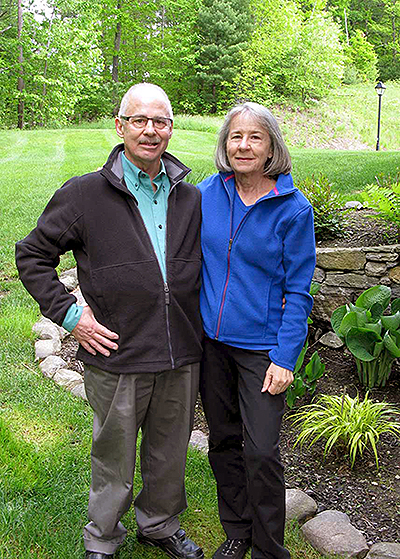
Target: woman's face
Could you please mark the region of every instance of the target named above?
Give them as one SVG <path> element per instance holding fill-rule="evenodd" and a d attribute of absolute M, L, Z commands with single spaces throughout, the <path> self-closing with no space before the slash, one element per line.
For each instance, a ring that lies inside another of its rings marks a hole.
<path fill-rule="evenodd" d="M 227 155 L 230 165 L 235 173 L 254 174 L 263 174 L 265 162 L 273 155 L 270 138 L 268 133 L 249 112 L 244 112 L 237 115 L 232 119 L 229 131 L 226 147 Z"/>

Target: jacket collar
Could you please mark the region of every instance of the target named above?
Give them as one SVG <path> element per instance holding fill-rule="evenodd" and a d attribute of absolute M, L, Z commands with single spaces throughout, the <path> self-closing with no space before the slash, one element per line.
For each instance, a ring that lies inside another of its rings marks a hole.
<path fill-rule="evenodd" d="M 122 143 L 114 147 L 100 173 L 114 186 L 129 193 L 123 178 L 123 169 L 121 156 L 124 149 L 124 144 Z M 171 154 L 165 152 L 162 157 L 162 161 L 171 184 L 171 189 L 184 179 L 191 170 Z"/>
<path fill-rule="evenodd" d="M 280 173 L 278 177 L 275 187 L 267 195 L 262 197 L 257 203 L 268 198 L 272 198 L 276 196 L 284 196 L 292 193 L 298 190 L 294 185 L 292 177 L 290 173 L 286 174 Z M 220 172 L 219 174 L 222 181 L 231 199 L 232 199 L 233 194 L 235 186 L 234 172 Z"/>

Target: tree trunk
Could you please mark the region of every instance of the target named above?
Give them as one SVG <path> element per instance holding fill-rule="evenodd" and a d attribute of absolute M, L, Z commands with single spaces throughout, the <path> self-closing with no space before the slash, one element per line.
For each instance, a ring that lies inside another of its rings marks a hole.
<path fill-rule="evenodd" d="M 121 23 L 119 19 L 119 13 L 118 18 L 114 40 L 114 50 L 112 66 L 112 80 L 116 85 L 119 81 L 118 77 L 119 55 L 121 40 L 122 31 L 121 27 Z M 118 112 L 118 107 L 117 88 L 114 84 L 113 91 L 113 96 L 112 100 L 114 108 L 113 109 L 113 114 L 115 117 Z M 119 0 L 117 6 L 117 10 L 120 11 L 121 9 L 121 0 Z"/>
<path fill-rule="evenodd" d="M 24 88 L 23 59 L 23 49 L 21 40 L 22 32 L 23 21 L 22 10 L 22 4 L 21 0 L 18 0 L 18 35 L 19 47 L 18 64 L 19 68 L 18 85 L 19 98 L 18 103 L 18 128 L 22 129 L 24 125 L 24 107 L 23 92 Z"/>

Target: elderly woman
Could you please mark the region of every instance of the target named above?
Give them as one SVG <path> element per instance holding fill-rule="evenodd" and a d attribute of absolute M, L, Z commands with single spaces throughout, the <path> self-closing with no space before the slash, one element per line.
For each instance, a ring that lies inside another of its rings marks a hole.
<path fill-rule="evenodd" d="M 277 122 L 267 108 L 254 103 L 244 103 L 229 112 L 221 129 L 216 152 L 216 166 L 220 172 L 201 182 L 203 221 L 202 227 L 203 273 L 201 308 L 205 333 L 204 354 L 201 379 L 201 395 L 209 429 L 209 460 L 216 478 L 220 519 L 228 539 L 214 553 L 213 559 L 241 559 L 251 545 L 253 559 L 288 559 L 290 555 L 283 545 L 285 514 L 285 487 L 278 446 L 285 399 L 284 392 L 293 380 L 293 369 L 306 337 L 308 316 L 313 305 L 309 291 L 315 265 L 315 246 L 312 208 L 300 191 L 294 187 L 291 175 L 291 161 Z M 282 309 L 283 297 L 287 302 Z"/>

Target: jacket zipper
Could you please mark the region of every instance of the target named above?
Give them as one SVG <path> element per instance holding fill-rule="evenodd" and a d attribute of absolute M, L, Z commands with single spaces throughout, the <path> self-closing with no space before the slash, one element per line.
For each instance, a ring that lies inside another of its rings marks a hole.
<path fill-rule="evenodd" d="M 164 282 L 165 306 L 166 304 L 166 316 L 167 334 L 170 356 L 172 368 L 173 370 L 175 367 L 175 363 L 172 350 L 172 346 L 170 329 L 169 316 L 170 294 L 170 292 L 169 287 L 167 282 Z"/>
<path fill-rule="evenodd" d="M 222 300 L 221 302 L 216 331 L 215 340 L 218 340 L 221 323 L 222 319 L 222 315 L 225 302 L 228 285 L 229 282 L 230 272 L 231 252 L 233 241 L 236 235 L 242 224 L 245 220 L 251 211 L 252 209 L 251 207 L 245 215 L 240 222 L 233 235 L 231 231 L 231 237 L 229 241 L 228 250 L 227 270 L 227 274 L 223 292 Z M 231 210 L 231 229 L 232 231 L 232 225 L 233 213 Z"/>
<path fill-rule="evenodd" d="M 173 355 L 169 316 L 170 295 L 170 291 L 169 286 L 167 281 L 164 281 L 159 262 L 154 248 L 143 219 L 140 212 L 136 205 L 136 210 L 138 211 L 142 221 L 144 229 L 148 237 L 154 255 L 157 262 L 161 277 L 163 281 L 163 286 L 164 296 L 166 315 L 166 325 L 168 345 L 169 355 L 171 363 L 171 368 L 174 369 L 175 367 L 175 361 Z M 166 276 L 167 274 L 167 251 L 168 247 L 167 243 L 168 223 L 167 225 L 168 219 L 167 220 L 168 212 L 168 208 L 167 206 L 166 227 L 165 237 L 166 259 Z M 176 184 L 171 184 L 170 192 L 168 198 L 172 191 Z"/>

